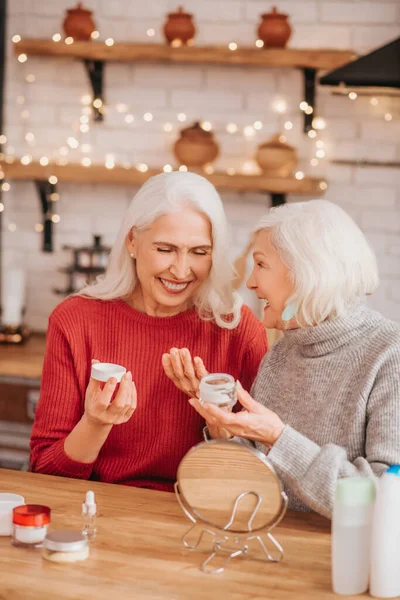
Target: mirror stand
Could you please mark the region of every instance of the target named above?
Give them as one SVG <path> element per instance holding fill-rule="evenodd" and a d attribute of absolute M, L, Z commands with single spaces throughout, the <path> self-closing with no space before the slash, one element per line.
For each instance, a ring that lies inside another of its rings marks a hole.
<path fill-rule="evenodd" d="M 243 492 L 236 498 L 230 518 L 227 524 L 221 528 L 209 524 L 195 515 L 195 511 L 188 506 L 184 501 L 179 489 L 179 485 L 176 481 L 174 488 L 178 502 L 183 511 L 193 524 L 182 538 L 183 545 L 187 548 L 193 550 L 197 549 L 205 533 L 213 536 L 213 545 L 211 553 L 200 567 L 204 573 L 213 574 L 222 573 L 228 565 L 231 559 L 240 556 L 246 556 L 249 551 L 248 543 L 253 540 L 257 541 L 261 547 L 265 559 L 274 562 L 278 562 L 283 558 L 284 552 L 282 547 L 271 532 L 282 519 L 287 509 L 288 501 L 286 494 L 281 491 L 282 501 L 281 509 L 274 521 L 265 528 L 262 535 L 258 532 L 252 532 L 252 523 L 263 500 L 259 493 L 252 491 Z M 240 533 L 228 531 L 234 521 L 239 503 L 247 495 L 252 495 L 256 497 L 257 503 L 248 520 L 247 531 Z M 226 556 L 222 566 L 215 568 L 208 566 L 216 556 Z M 187 539 L 196 528 L 200 530 L 195 544 L 190 544 Z M 267 539 L 274 548 L 273 553 L 269 551 L 266 543 Z"/>

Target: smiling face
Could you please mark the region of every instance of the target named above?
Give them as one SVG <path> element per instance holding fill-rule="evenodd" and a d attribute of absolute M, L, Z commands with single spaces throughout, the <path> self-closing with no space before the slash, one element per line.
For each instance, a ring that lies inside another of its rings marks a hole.
<path fill-rule="evenodd" d="M 288 267 L 284 264 L 272 243 L 270 237 L 270 232 L 267 230 L 261 230 L 256 234 L 253 254 L 254 266 L 253 271 L 247 283 L 247 287 L 255 292 L 258 298 L 266 301 L 264 312 L 263 324 L 268 328 L 285 329 L 298 327 L 295 317 L 288 322 L 283 322 L 281 316 L 288 298 L 292 295 L 294 288 L 293 282 L 291 280 Z"/>
<path fill-rule="evenodd" d="M 148 229 L 137 233 L 132 232 L 126 241 L 128 250 L 136 261 L 136 270 L 139 283 L 134 290 L 131 301 L 134 307 L 152 316 L 171 316 L 187 309 L 193 304 L 193 295 L 208 278 L 212 263 L 212 234 L 211 225 L 206 216 L 190 208 L 178 212 L 162 216 L 155 220 Z"/>

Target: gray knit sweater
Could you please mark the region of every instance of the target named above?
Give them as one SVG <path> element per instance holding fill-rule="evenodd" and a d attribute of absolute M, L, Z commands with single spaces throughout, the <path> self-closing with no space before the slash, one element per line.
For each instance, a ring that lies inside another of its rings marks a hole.
<path fill-rule="evenodd" d="M 400 463 L 400 327 L 369 308 L 363 303 L 357 305 L 344 315 L 322 323 L 318 326 L 287 331 L 281 339 L 273 345 L 264 358 L 252 389 L 252 397 L 278 414 L 285 424 L 285 429 L 270 451 L 258 442 L 256 447 L 265 452 L 280 478 L 289 497 L 289 508 L 301 511 L 313 510 L 330 518 L 337 479 L 343 477 L 357 475 L 367 476 L 383 474 L 389 464 Z"/>

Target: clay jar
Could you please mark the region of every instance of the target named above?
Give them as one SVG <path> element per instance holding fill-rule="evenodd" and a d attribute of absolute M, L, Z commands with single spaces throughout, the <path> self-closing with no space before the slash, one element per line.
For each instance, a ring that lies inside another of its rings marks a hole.
<path fill-rule="evenodd" d="M 67 13 L 63 23 L 63 28 L 66 36 L 71 37 L 75 40 L 82 41 L 90 40 L 92 32 L 96 30 L 96 26 L 92 17 L 92 11 L 83 8 L 81 3 L 79 2 L 75 8 L 69 9 L 65 12 Z"/>
<path fill-rule="evenodd" d="M 174 153 L 179 163 L 191 167 L 201 167 L 215 160 L 219 153 L 219 148 L 211 132 L 203 130 L 200 123 L 196 122 L 191 126 L 182 130 L 180 138 L 174 143 Z"/>
<path fill-rule="evenodd" d="M 297 154 L 295 148 L 279 140 L 280 135 L 276 134 L 268 141 L 258 146 L 255 156 L 255 159 L 265 175 L 280 177 L 288 177 L 296 166 L 298 162 Z"/>
<path fill-rule="evenodd" d="M 262 20 L 258 28 L 258 36 L 264 43 L 264 48 L 284 48 L 286 45 L 291 35 L 292 30 L 288 20 L 288 15 L 280 13 L 277 10 L 275 6 L 270 13 L 265 13 L 260 16 Z"/>
<path fill-rule="evenodd" d="M 178 6 L 177 12 L 168 14 L 167 20 L 164 26 L 164 34 L 168 42 L 173 45 L 184 44 L 190 44 L 194 37 L 196 32 L 195 26 L 192 19 L 192 15 L 184 12 L 182 6 Z"/>

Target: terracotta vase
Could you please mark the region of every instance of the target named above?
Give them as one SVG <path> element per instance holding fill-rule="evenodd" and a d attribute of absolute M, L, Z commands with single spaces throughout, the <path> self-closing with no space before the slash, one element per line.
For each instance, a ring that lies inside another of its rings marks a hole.
<path fill-rule="evenodd" d="M 182 44 L 188 44 L 192 39 L 193 41 L 196 31 L 193 21 L 193 15 L 184 12 L 182 6 L 179 6 L 177 12 L 168 14 L 167 20 L 164 26 L 164 34 L 168 43 L 173 44 L 179 42 Z"/>
<path fill-rule="evenodd" d="M 298 162 L 297 152 L 296 152 L 295 148 L 279 140 L 280 136 L 278 133 L 268 141 L 259 145 L 254 158 L 262 170 L 264 174 L 277 177 L 287 177 L 292 173 Z"/>
<path fill-rule="evenodd" d="M 96 30 L 95 22 L 92 17 L 92 11 L 83 8 L 81 3 L 79 2 L 75 8 L 69 9 L 66 12 L 66 16 L 63 22 L 63 28 L 66 36 L 71 37 L 75 40 L 82 41 L 86 41 L 90 39 L 92 32 Z"/>
<path fill-rule="evenodd" d="M 174 153 L 179 163 L 191 167 L 201 167 L 215 160 L 219 153 L 219 147 L 215 140 L 212 133 L 204 130 L 198 122 L 189 127 L 180 131 L 180 138 L 174 143 Z"/>
<path fill-rule="evenodd" d="M 286 45 L 292 33 L 292 29 L 288 21 L 288 15 L 278 12 L 275 6 L 270 13 L 265 13 L 260 16 L 262 20 L 258 28 L 258 38 L 264 42 L 264 48 L 284 48 Z"/>

